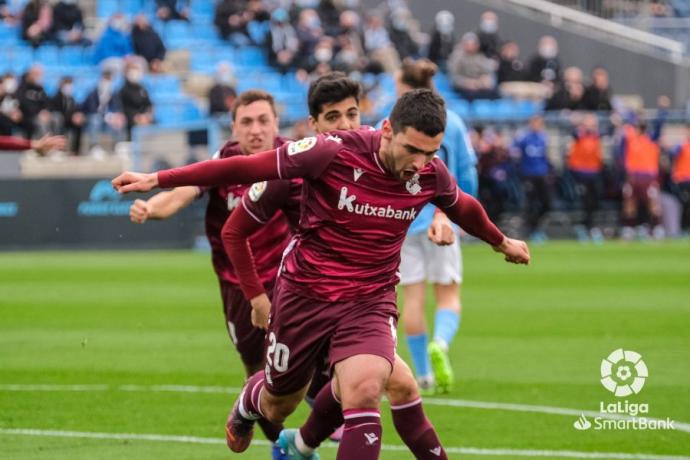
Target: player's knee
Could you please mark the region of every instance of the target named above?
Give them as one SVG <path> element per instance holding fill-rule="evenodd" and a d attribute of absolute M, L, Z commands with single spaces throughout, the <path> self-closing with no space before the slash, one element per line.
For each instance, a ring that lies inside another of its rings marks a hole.
<path fill-rule="evenodd" d="M 386 394 L 391 404 L 394 405 L 404 404 L 415 400 L 419 398 L 419 394 L 417 384 L 412 374 L 404 374 L 400 373 L 392 375 L 388 382 L 386 389 Z"/>
<path fill-rule="evenodd" d="M 356 408 L 371 408 L 378 407 L 383 391 L 385 384 L 385 380 L 381 378 L 371 377 L 367 377 L 351 384 L 345 390 L 343 397 L 343 405 Z"/>
<path fill-rule="evenodd" d="M 264 417 L 272 423 L 277 424 L 281 423 L 291 414 L 295 411 L 301 399 L 300 395 L 276 396 L 271 395 L 264 392 L 262 395 L 262 410 Z"/>

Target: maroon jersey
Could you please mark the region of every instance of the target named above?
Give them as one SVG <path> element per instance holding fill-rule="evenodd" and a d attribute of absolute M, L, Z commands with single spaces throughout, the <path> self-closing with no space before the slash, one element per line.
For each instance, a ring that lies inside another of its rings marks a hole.
<path fill-rule="evenodd" d="M 451 206 L 457 199 L 457 188 L 454 180 L 441 160 L 435 159 L 409 181 L 403 183 L 384 170 L 378 158 L 381 134 L 377 131 L 365 128 L 353 131 L 338 131 L 304 139 L 287 144 L 277 150 L 278 173 L 283 178 L 303 177 L 301 220 L 298 232 L 285 256 L 281 275 L 305 295 L 330 300 L 345 300 L 392 290 L 398 282 L 398 269 L 402 244 L 409 226 L 425 204 L 432 202 L 443 208 Z"/>
<path fill-rule="evenodd" d="M 303 179 L 296 178 L 289 180 L 279 180 L 265 181 L 253 184 L 249 190 L 242 197 L 242 206 L 258 223 L 265 224 L 274 217 L 276 213 L 281 211 L 287 219 L 293 233 L 297 231 L 300 218 L 301 196 Z"/>
<path fill-rule="evenodd" d="M 248 185 L 219 186 L 208 190 L 209 198 L 205 221 L 206 232 L 212 251 L 212 262 L 216 273 L 219 278 L 235 285 L 239 285 L 239 280 L 230 260 L 225 251 L 221 238 L 222 227 L 232 211 L 241 203 L 242 195 L 249 189 Z M 288 243 L 290 236 L 287 220 L 282 214 L 276 214 L 258 231 L 249 239 L 250 245 L 255 258 L 257 270 L 262 284 L 267 285 L 275 279 L 283 251 Z M 237 142 L 228 142 L 218 152 L 218 158 L 226 158 L 243 154 Z M 275 147 L 282 145 L 285 141 L 280 138 L 276 138 Z"/>

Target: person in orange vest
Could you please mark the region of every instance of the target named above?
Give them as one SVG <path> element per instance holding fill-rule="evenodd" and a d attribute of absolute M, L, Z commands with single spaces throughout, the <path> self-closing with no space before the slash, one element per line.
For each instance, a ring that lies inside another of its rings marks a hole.
<path fill-rule="evenodd" d="M 622 212 L 622 238 L 628 240 L 634 238 L 636 225 L 638 237 L 647 238 L 650 228 L 655 239 L 663 239 L 665 233 L 661 223 L 661 210 L 659 178 L 659 163 L 661 150 L 658 142 L 660 138 L 665 116 L 665 108 L 670 104 L 665 97 L 661 97 L 659 106 L 660 110 L 653 127 L 651 134 L 647 132 L 647 122 L 638 119 L 636 123 L 627 123 L 623 126 L 621 140 L 618 151 L 619 159 L 622 163 L 625 179 L 622 190 L 623 201 Z"/>
<path fill-rule="evenodd" d="M 574 139 L 567 156 L 567 167 L 576 183 L 576 192 L 581 201 L 584 212 L 584 218 L 581 224 L 575 227 L 576 232 L 579 240 L 584 242 L 590 239 L 597 244 L 603 242 L 603 235 L 600 229 L 593 225 L 593 216 L 599 205 L 603 164 L 602 148 L 597 116 L 591 112 L 582 117 L 573 133 Z"/>
<path fill-rule="evenodd" d="M 682 205 L 681 230 L 686 233 L 690 231 L 690 121 L 686 127 L 686 139 L 684 143 L 678 146 L 672 154 L 673 164 L 671 174 L 671 178 L 673 183 L 677 188 L 678 197 Z"/>

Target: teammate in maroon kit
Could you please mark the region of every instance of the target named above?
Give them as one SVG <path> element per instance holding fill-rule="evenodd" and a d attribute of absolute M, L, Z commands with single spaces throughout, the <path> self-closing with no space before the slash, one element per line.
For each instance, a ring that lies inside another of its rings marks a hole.
<path fill-rule="evenodd" d="M 63 149 L 65 145 L 65 140 L 64 136 L 49 136 L 47 135 L 37 140 L 27 140 L 22 138 L 11 136 L 0 136 L 0 151 L 16 151 L 33 149 L 42 154 L 44 154 L 52 150 L 56 150 Z"/>
<path fill-rule="evenodd" d="M 156 195 L 145 201 L 137 199 L 130 208 L 130 220 L 142 224 L 148 219 L 166 219 L 191 203 L 203 193 L 208 191 L 209 199 L 205 218 L 206 232 L 212 251 L 212 263 L 219 281 L 227 330 L 243 362 L 247 377 L 263 368 L 265 331 L 253 326 L 250 318 L 252 309 L 239 288 L 239 280 L 232 264 L 226 255 L 221 238 L 221 230 L 226 220 L 237 206 L 248 185 L 230 185 L 204 190 L 196 186 L 179 187 Z M 272 96 L 264 91 L 251 90 L 238 95 L 233 111 L 233 141 L 229 141 L 215 154 L 219 158 L 249 155 L 281 145 L 286 141 L 278 136 L 278 123 Z M 282 252 L 289 240 L 287 221 L 283 216 L 277 216 L 251 238 L 250 244 L 257 261 L 258 281 L 268 292 L 272 290 Z M 275 443 L 282 427 L 262 420 L 261 425 L 267 438 Z M 279 458 L 277 448 L 274 457 Z"/>
<path fill-rule="evenodd" d="M 251 443 L 254 421 L 263 418 L 279 423 L 295 410 L 306 390 L 317 358 L 326 345 L 334 379 L 334 388 L 342 403 L 345 428 L 337 459 L 377 459 L 381 448 L 380 398 L 393 368 L 397 314 L 395 291 L 401 246 L 410 223 L 425 204 L 432 202 L 468 233 L 483 239 L 513 263 L 529 263 L 527 244 L 507 238 L 494 226 L 477 200 L 459 190 L 442 161 L 434 156 L 441 143 L 446 120 L 444 99 L 428 90 L 415 90 L 401 96 L 381 130 L 337 131 L 296 141 L 279 148 L 247 157 L 236 157 L 149 174 L 125 172 L 113 180 L 114 187 L 122 193 L 193 184 L 205 186 L 300 177 L 304 178 L 300 229 L 286 250 L 275 291 L 268 333 L 267 367 L 250 378 L 234 407 L 228 426 L 230 447 L 240 453 Z"/>
<path fill-rule="evenodd" d="M 248 243 L 249 238 L 280 211 L 285 214 L 294 230 L 299 226 L 302 179 L 264 181 L 253 185 L 251 189 L 243 195 L 241 204 L 224 225 L 222 236 L 226 251 L 236 269 L 242 290 L 248 299 L 252 299 L 254 325 L 267 327 L 270 307 L 270 300 L 260 281 L 255 275 L 256 269 Z M 392 373 L 387 383 L 386 395 L 391 404 L 393 422 L 401 438 L 418 459 L 428 459 L 441 460 L 447 457 L 433 426 L 424 413 L 417 383 L 412 372 L 405 362 L 396 354 Z M 360 114 L 359 109 L 360 85 L 341 72 L 334 72 L 318 79 L 311 84 L 308 92 L 309 120 L 310 127 L 318 133 L 336 130 L 349 130 L 360 128 Z M 329 382 L 314 399 L 313 410 L 306 424 L 299 430 L 283 430 L 278 443 L 291 459 L 313 459 L 312 452 L 343 422 L 341 405 L 334 396 Z M 444 214 L 439 213 L 432 224 L 429 238 L 436 243 L 452 244 L 455 232 Z"/>

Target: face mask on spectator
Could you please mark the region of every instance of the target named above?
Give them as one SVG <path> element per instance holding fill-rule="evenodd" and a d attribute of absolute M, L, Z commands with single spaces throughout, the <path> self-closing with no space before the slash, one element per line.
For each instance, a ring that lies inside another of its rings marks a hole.
<path fill-rule="evenodd" d="M 219 72 L 217 75 L 217 81 L 222 84 L 225 85 L 232 86 L 234 83 L 234 76 L 232 72 Z"/>
<path fill-rule="evenodd" d="M 392 25 L 396 30 L 405 31 L 408 29 L 408 23 L 406 19 L 404 18 L 394 18 L 392 21 Z"/>
<path fill-rule="evenodd" d="M 126 32 L 127 28 L 127 23 L 125 19 L 121 18 L 117 19 L 114 19 L 111 24 L 113 29 L 123 32 Z"/>
<path fill-rule="evenodd" d="M 13 78 L 8 78 L 3 82 L 3 87 L 6 93 L 11 94 L 12 94 L 16 91 L 18 84 L 17 85 L 17 80 Z"/>
<path fill-rule="evenodd" d="M 547 59 L 551 59 L 555 58 L 558 52 L 558 48 L 548 45 L 550 46 L 543 46 L 539 48 L 539 54 L 542 58 Z"/>
<path fill-rule="evenodd" d="M 138 83 L 142 81 L 143 75 L 142 71 L 138 69 L 131 69 L 127 71 L 126 76 L 127 80 L 128 80 L 133 83 Z"/>
<path fill-rule="evenodd" d="M 331 61 L 332 57 L 332 50 L 328 48 L 322 47 L 321 48 L 317 48 L 315 51 L 315 57 L 318 62 L 322 63 L 326 63 Z"/>
<path fill-rule="evenodd" d="M 356 51 L 352 50 L 342 50 L 339 54 L 338 56 L 339 60 L 348 65 L 352 65 L 356 63 L 358 59 L 358 54 Z"/>
<path fill-rule="evenodd" d="M 496 33 L 498 29 L 498 25 L 496 21 L 490 20 L 484 20 L 480 22 L 480 30 L 485 33 L 490 34 Z"/>
<path fill-rule="evenodd" d="M 443 10 L 437 13 L 435 19 L 436 27 L 439 33 L 444 34 L 451 34 L 453 30 L 454 24 L 454 16 L 448 11 Z"/>
<path fill-rule="evenodd" d="M 321 22 L 318 16 L 314 16 L 307 22 L 307 26 L 311 29 L 317 29 L 321 27 Z"/>
<path fill-rule="evenodd" d="M 72 96 L 73 92 L 73 85 L 71 84 L 66 84 L 62 87 L 61 91 L 63 95 L 68 96 Z"/>

